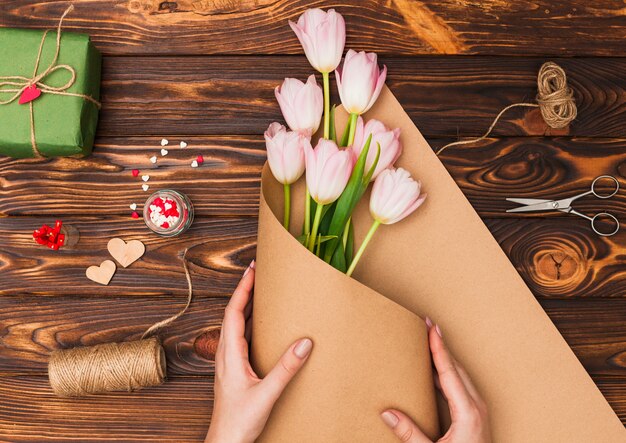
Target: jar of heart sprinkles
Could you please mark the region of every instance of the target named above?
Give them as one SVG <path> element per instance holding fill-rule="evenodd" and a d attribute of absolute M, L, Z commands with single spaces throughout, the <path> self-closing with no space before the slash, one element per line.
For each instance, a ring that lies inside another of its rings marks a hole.
<path fill-rule="evenodd" d="M 177 191 L 168 189 L 155 192 L 147 199 L 143 209 L 144 220 L 148 228 L 157 234 L 166 237 L 170 237 L 178 235 L 186 231 L 193 222 L 194 214 L 193 205 L 187 196 Z"/>

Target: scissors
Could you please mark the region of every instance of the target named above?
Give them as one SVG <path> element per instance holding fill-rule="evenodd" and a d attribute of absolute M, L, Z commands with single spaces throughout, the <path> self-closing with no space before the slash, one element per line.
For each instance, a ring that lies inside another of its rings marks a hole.
<path fill-rule="evenodd" d="M 523 212 L 546 211 L 557 211 L 577 215 L 590 221 L 592 230 L 597 234 L 601 236 L 611 236 L 617 233 L 620 227 L 618 219 L 614 216 L 606 212 L 602 212 L 590 217 L 575 210 L 570 206 L 574 201 L 582 197 L 592 194 L 596 197 L 602 199 L 607 199 L 614 196 L 619 191 L 619 182 L 615 177 L 608 175 L 602 175 L 593 180 L 590 190 L 575 196 L 558 200 L 519 198 L 506 198 L 507 201 L 522 204 L 523 206 L 507 210 L 508 213 Z M 597 183 L 602 180 L 613 182 L 615 187 L 613 191 L 607 194 L 606 191 L 600 191 L 596 190 Z M 600 219 L 610 219 L 615 226 L 614 230 L 610 232 L 598 228 L 597 224 Z"/>

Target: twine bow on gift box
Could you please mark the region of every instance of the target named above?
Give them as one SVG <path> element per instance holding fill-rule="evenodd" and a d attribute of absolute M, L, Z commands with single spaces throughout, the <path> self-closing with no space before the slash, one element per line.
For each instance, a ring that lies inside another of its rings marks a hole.
<path fill-rule="evenodd" d="M 37 146 L 36 140 L 33 102 L 43 93 L 57 95 L 78 97 L 93 103 L 99 110 L 102 104 L 89 95 L 67 92 L 73 86 L 76 80 L 76 72 L 73 67 L 63 64 L 57 64 L 61 45 L 61 29 L 64 18 L 75 8 L 71 4 L 61 17 L 57 29 L 57 33 L 55 53 L 51 62 L 45 70 L 38 74 L 43 49 L 46 38 L 50 30 L 44 32 L 39 48 L 32 77 L 16 76 L 0 76 L 0 93 L 14 94 L 8 99 L 0 101 L 0 105 L 8 105 L 19 99 L 19 104 L 28 104 L 30 109 L 30 133 L 32 149 L 36 157 L 43 157 Z M 47 84 L 45 81 L 48 76 L 59 70 L 64 70 L 70 73 L 71 77 L 67 83 L 58 87 Z"/>

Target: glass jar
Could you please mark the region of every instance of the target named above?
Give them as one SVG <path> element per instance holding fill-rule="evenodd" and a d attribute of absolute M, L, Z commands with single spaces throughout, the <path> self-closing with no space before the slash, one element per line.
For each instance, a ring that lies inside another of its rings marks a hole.
<path fill-rule="evenodd" d="M 146 201 L 143 208 L 143 215 L 146 226 L 158 235 L 166 237 L 170 237 L 178 235 L 187 230 L 193 222 L 194 214 L 193 206 L 190 200 L 186 195 L 174 190 L 165 189 L 153 193 Z"/>

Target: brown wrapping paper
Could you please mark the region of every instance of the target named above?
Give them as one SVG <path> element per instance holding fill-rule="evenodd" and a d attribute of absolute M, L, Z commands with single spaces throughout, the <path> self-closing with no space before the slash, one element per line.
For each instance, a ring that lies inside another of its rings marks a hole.
<path fill-rule="evenodd" d="M 388 406 L 404 410 L 432 436 L 438 431 L 425 326 L 417 316 L 429 316 L 441 325 L 448 347 L 467 370 L 489 406 L 492 431 L 495 442 L 626 442 L 624 427 L 435 154 L 390 91 L 386 88 L 365 118 L 378 118 L 389 126 L 401 128 L 404 151 L 398 164 L 422 181 L 428 200 L 415 214 L 395 225 L 381 227 L 368 247 L 351 280 L 312 255 L 282 228 L 282 185 L 277 184 L 266 167 L 263 174 L 259 224 L 258 259 L 253 321 L 252 360 L 259 373 L 264 376 L 291 342 L 305 335 L 316 343 L 310 359 L 276 405 L 260 442 L 396 442 L 377 414 Z M 354 214 L 357 246 L 371 223 L 367 194 Z M 293 227 L 301 226 L 303 180 L 294 189 Z M 346 115 L 337 115 L 345 125 Z"/>

